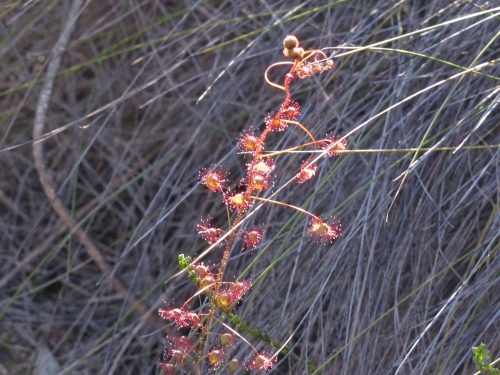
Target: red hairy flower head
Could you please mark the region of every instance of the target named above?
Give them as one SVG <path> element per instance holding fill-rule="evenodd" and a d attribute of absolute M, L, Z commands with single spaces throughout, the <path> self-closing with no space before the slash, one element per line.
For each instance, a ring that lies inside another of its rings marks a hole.
<path fill-rule="evenodd" d="M 337 222 L 338 223 L 328 223 L 318 218 L 313 218 L 307 230 L 309 234 L 316 237 L 320 240 L 327 242 L 332 242 L 340 236 L 341 232 L 341 224 Z"/>
<path fill-rule="evenodd" d="M 278 112 L 278 117 L 285 120 L 295 120 L 299 117 L 300 113 L 300 105 L 297 101 L 290 100 L 287 107 L 282 109 Z"/>
<path fill-rule="evenodd" d="M 312 74 L 311 70 L 309 66 L 303 66 L 297 70 L 297 75 L 299 79 L 302 79 L 307 77 L 311 75 Z"/>
<path fill-rule="evenodd" d="M 230 292 L 230 291 L 225 290 L 223 291 L 219 291 L 216 298 L 217 303 L 220 307 L 225 308 L 229 308 L 235 301 Z"/>
<path fill-rule="evenodd" d="M 200 326 L 200 319 L 199 315 L 193 312 L 187 312 L 184 317 L 185 323 L 187 326 L 195 328 Z"/>
<path fill-rule="evenodd" d="M 247 280 L 245 281 L 241 281 L 232 283 L 230 287 L 230 290 L 234 299 L 241 299 L 245 293 L 249 290 L 251 286 L 251 282 Z"/>
<path fill-rule="evenodd" d="M 314 177 L 317 169 L 317 165 L 315 164 L 309 164 L 309 161 L 304 161 L 306 162 L 303 162 L 298 173 L 296 174 L 296 178 L 299 183 L 303 183 L 308 180 Z"/>
<path fill-rule="evenodd" d="M 263 371 L 267 371 L 271 369 L 274 365 L 276 361 L 276 358 L 274 358 L 265 353 L 257 353 L 247 366 L 248 370 Z"/>
<path fill-rule="evenodd" d="M 166 349 L 164 353 L 164 358 L 166 361 L 173 362 L 178 366 L 181 366 L 187 358 L 188 358 L 192 355 L 194 351 L 194 347 L 187 337 L 183 336 L 175 336 L 169 338 L 169 348 Z"/>

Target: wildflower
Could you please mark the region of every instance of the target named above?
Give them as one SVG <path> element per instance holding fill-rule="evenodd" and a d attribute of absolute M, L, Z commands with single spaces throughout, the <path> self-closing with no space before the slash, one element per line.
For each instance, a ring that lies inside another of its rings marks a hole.
<path fill-rule="evenodd" d="M 347 138 L 341 139 L 343 140 L 338 140 L 338 138 L 334 136 L 330 136 L 318 142 L 322 145 L 322 150 L 326 151 L 326 156 L 337 156 L 339 155 L 341 151 L 345 150 L 347 147 L 348 142 Z"/>
<path fill-rule="evenodd" d="M 296 178 L 299 183 L 303 183 L 308 180 L 314 177 L 317 169 L 317 165 L 315 164 L 311 164 L 306 160 L 307 161 L 303 162 L 298 173 L 296 174 Z"/>
<path fill-rule="evenodd" d="M 248 207 L 250 203 L 248 198 L 247 200 L 244 193 L 236 193 L 232 194 L 227 194 L 224 196 L 226 204 L 232 209 L 235 210 L 242 210 Z"/>
<path fill-rule="evenodd" d="M 202 220 L 197 226 L 197 230 L 199 235 L 206 241 L 210 244 L 213 244 L 217 242 L 224 231 L 223 229 L 215 227 L 211 225 L 212 217 L 207 218 Z"/>
<path fill-rule="evenodd" d="M 259 228 L 255 228 L 251 230 L 249 230 L 244 232 L 242 240 L 244 245 L 245 250 L 247 250 L 255 248 L 260 242 L 262 238 L 263 233 L 263 229 Z"/>
<path fill-rule="evenodd" d="M 219 349 L 213 349 L 207 353 L 207 359 L 209 363 L 212 367 L 219 367 L 222 365 L 225 356 L 223 351 Z"/>
<path fill-rule="evenodd" d="M 223 191 L 224 185 L 226 181 L 226 174 L 221 168 L 217 168 L 213 170 L 209 170 L 205 169 L 200 172 L 200 183 L 207 187 L 210 191 Z"/>
<path fill-rule="evenodd" d="M 328 223 L 318 218 L 313 218 L 307 230 L 310 235 L 315 236 L 319 239 L 330 243 L 340 236 L 341 230 L 341 224 L 337 222 L 338 223 Z"/>
<path fill-rule="evenodd" d="M 251 133 L 246 133 L 241 136 L 238 144 L 241 151 L 245 151 L 252 152 L 256 151 L 259 149 L 260 141 L 258 137 Z"/>
<path fill-rule="evenodd" d="M 172 321 L 179 327 L 187 327 L 196 328 L 200 326 L 200 319 L 199 315 L 193 312 L 187 311 L 180 308 L 166 309 L 161 309 L 161 307 L 158 311 L 161 318 Z"/>
<path fill-rule="evenodd" d="M 274 366 L 276 359 L 264 353 L 260 353 L 262 354 L 257 353 L 247 366 L 248 370 L 263 371 L 268 371 Z"/>

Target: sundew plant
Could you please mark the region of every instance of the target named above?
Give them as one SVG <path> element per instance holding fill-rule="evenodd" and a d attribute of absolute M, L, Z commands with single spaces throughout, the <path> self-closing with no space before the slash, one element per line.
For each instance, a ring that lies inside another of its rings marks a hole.
<path fill-rule="evenodd" d="M 162 318 L 171 321 L 184 335 L 167 337 L 167 346 L 159 366 L 166 374 L 183 373 L 202 373 L 207 366 L 217 370 L 224 368 L 231 373 L 244 368 L 255 371 L 264 372 L 271 370 L 281 352 L 287 353 L 286 345 L 269 348 L 270 352 L 260 350 L 250 341 L 261 338 L 259 333 L 249 337 L 251 322 L 243 324 L 235 309 L 251 291 L 252 278 L 228 277 L 228 261 L 231 253 L 257 253 L 263 237 L 270 234 L 264 225 L 247 224 L 259 208 L 257 204 L 272 204 L 299 212 L 309 220 L 306 231 L 319 242 L 331 243 L 340 236 L 340 223 L 334 219 L 325 219 L 299 206 L 273 199 L 277 192 L 287 187 L 291 188 L 293 183 L 303 184 L 315 177 L 318 162 L 324 157 L 337 156 L 346 149 L 347 141 L 345 137 L 327 136 L 317 140 L 300 120 L 300 104 L 293 100 L 292 84 L 295 79 L 302 79 L 333 69 L 335 62 L 320 50 L 309 50 L 302 48 L 296 36 L 288 35 L 283 39 L 283 55 L 290 60 L 271 64 L 264 73 L 265 82 L 282 92 L 284 97 L 277 110 L 267 114 L 262 125 L 243 133 L 238 140 L 238 149 L 246 160 L 244 177 L 233 182 L 222 165 L 209 167 L 200 172 L 200 184 L 220 196 L 227 208 L 228 222 L 225 227 L 213 225 L 214 217 L 204 218 L 197 226 L 198 234 L 211 246 L 192 261 L 180 253 L 178 262 L 199 289 L 180 306 L 160 308 L 159 313 Z M 284 173 L 279 160 L 283 154 L 302 149 L 311 149 L 321 151 L 318 155 L 312 154 L 301 162 L 287 183 L 277 189 L 273 185 L 274 174 Z M 278 135 L 292 128 L 306 134 L 309 142 L 279 151 L 270 151 L 269 138 L 274 133 Z M 232 354 L 237 343 L 246 346 L 250 354 L 249 358 L 239 358 Z M 282 84 L 275 83 L 268 76 L 281 67 L 289 70 L 283 74 Z M 212 265 L 201 261 L 206 255 L 219 252 L 218 247 L 222 248 L 220 259 Z M 276 342 L 267 336 L 263 338 L 269 346 Z"/>

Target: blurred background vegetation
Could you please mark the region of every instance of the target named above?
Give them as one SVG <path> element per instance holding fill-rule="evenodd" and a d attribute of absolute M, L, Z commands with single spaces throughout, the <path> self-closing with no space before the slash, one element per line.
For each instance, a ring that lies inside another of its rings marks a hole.
<path fill-rule="evenodd" d="M 155 374 L 169 326 L 157 318 L 156 310 L 163 302 L 179 304 L 196 290 L 186 277 L 171 277 L 178 271 L 177 254 L 198 255 L 206 246 L 196 235 L 196 222 L 210 214 L 222 226 L 227 220 L 221 198 L 197 186 L 200 168 L 224 162 L 235 181 L 242 176 L 244 157 L 237 154 L 236 140 L 242 130 L 257 127 L 280 102 L 282 94 L 263 82 L 265 66 L 283 59 L 281 41 L 286 34 L 296 34 L 306 48 L 322 48 L 335 59 L 334 71 L 293 84 L 294 97 L 302 104 L 302 120 L 318 138 L 329 131 L 341 135 L 364 123 L 349 139 L 351 150 L 387 150 L 351 153 L 321 162 L 316 180 L 280 191 L 279 199 L 343 221 L 343 236 L 332 245 L 313 243 L 305 235 L 308 219 L 279 207 L 266 206 L 250 221 L 267 229 L 262 246 L 250 257 L 234 248 L 227 275 L 253 277 L 254 287 L 237 311 L 247 324 L 286 344 L 291 355 L 281 354 L 273 374 L 394 374 L 457 374 L 471 374 L 474 370 L 469 348 L 484 340 L 496 359 L 500 350 L 499 314 L 498 197 L 499 92 L 498 43 L 500 8 L 484 0 L 316 1 L 117 0 L 113 1 L 2 0 L 0 10 L 0 374 Z M 275 190 L 296 173 L 304 154 L 290 154 L 278 157 Z M 307 141 L 303 134 L 292 130 L 271 138 L 270 149 L 290 147 Z M 256 337 L 252 344 L 272 352 L 272 347 Z M 242 344 L 234 349 L 243 359 L 249 352 Z M 407 149 L 438 147 L 421 153 Z"/>

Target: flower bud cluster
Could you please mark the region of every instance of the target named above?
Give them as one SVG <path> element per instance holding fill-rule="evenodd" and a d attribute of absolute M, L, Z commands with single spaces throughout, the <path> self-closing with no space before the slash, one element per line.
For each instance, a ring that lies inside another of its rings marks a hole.
<path fill-rule="evenodd" d="M 304 56 L 305 52 L 303 48 L 299 46 L 299 43 L 298 38 L 292 35 L 288 35 L 284 38 L 283 43 L 284 48 L 283 51 L 283 55 L 290 58 L 295 59 L 300 59 Z"/>

